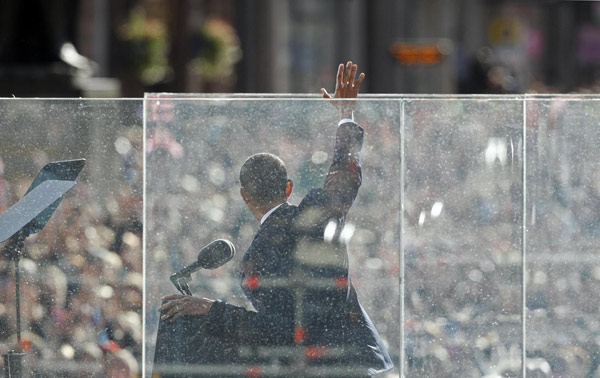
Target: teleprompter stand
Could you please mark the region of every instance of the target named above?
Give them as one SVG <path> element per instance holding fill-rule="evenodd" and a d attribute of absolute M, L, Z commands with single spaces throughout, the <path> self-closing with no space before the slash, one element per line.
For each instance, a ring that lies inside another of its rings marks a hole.
<path fill-rule="evenodd" d="M 0 243 L 8 241 L 2 249 L 2 254 L 14 261 L 16 288 L 16 320 L 17 342 L 16 348 L 3 355 L 5 364 L 5 378 L 23 378 L 23 360 L 26 354 L 22 352 L 21 331 L 20 300 L 20 282 L 19 263 L 25 239 L 31 234 L 41 231 L 65 194 L 76 184 L 74 180 L 83 166 L 84 159 L 67 161 L 50 163 L 42 169 L 23 198 L 0 215 Z"/>

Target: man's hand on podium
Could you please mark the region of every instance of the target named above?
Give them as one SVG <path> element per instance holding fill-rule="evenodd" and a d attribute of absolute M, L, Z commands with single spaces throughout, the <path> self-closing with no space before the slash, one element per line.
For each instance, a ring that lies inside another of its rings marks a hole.
<path fill-rule="evenodd" d="M 181 295 L 172 295 L 161 298 L 163 303 L 158 309 L 161 314 L 161 320 L 169 320 L 172 322 L 181 316 L 186 315 L 204 315 L 208 313 L 214 301 L 210 299 Z"/>

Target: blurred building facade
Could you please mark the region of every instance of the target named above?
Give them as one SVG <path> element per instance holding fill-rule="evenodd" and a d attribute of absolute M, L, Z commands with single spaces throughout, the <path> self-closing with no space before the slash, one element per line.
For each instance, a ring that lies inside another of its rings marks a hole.
<path fill-rule="evenodd" d="M 141 96 L 144 91 L 193 92 L 239 92 L 314 93 L 318 86 L 327 85 L 339 61 L 354 60 L 367 75 L 366 91 L 373 93 L 503 93 L 595 91 L 600 78 L 600 3 L 588 1 L 429 0 L 302 0 L 131 0 L 125 1 L 71 0 L 63 12 L 41 12 L 44 6 L 23 8 L 16 0 L 6 0 L 2 9 L 4 19 L 15 18 L 23 22 L 2 23 L 0 51 L 0 96 L 32 92 L 19 89 L 15 74 L 32 65 L 49 64 L 49 60 L 69 60 L 59 53 L 58 43 L 72 42 L 81 55 L 90 59 L 93 72 L 76 67 L 74 76 L 118 79 L 118 93 L 125 96 Z M 45 54 L 14 55 L 26 47 L 41 50 L 36 45 L 54 44 Z M 99 86 L 111 84 L 107 81 L 76 79 L 78 85 Z M 77 66 L 77 58 L 66 63 Z M 28 27 L 17 27 L 27 20 Z"/>
<path fill-rule="evenodd" d="M 314 83 L 326 83 L 338 63 L 352 58 L 370 77 L 366 84 L 370 93 L 499 93 L 524 92 L 532 90 L 569 92 L 598 83 L 600 62 L 600 4 L 593 2 L 561 1 L 524 1 L 438 0 L 416 1 L 404 0 L 262 1 L 236 2 L 236 21 L 244 52 L 248 51 L 239 65 L 237 91 L 246 92 L 314 92 Z M 262 49 L 249 47 L 264 45 Z"/>

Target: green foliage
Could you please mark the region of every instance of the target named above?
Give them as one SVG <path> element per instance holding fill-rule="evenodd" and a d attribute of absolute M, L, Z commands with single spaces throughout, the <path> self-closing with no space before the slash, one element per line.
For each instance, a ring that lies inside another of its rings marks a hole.
<path fill-rule="evenodd" d="M 239 39 L 234 28 L 225 21 L 217 18 L 209 18 L 203 24 L 200 30 L 200 35 L 202 42 L 202 47 L 196 57 L 194 57 L 190 63 L 190 67 L 193 73 L 201 76 L 204 81 L 217 81 L 230 79 L 233 75 L 233 67 L 242 57 Z"/>
<path fill-rule="evenodd" d="M 131 11 L 129 19 L 121 28 L 120 35 L 126 46 L 126 60 L 130 69 L 144 84 L 149 85 L 157 83 L 164 80 L 170 70 L 167 57 L 168 44 L 166 28 L 163 22 L 157 19 L 148 19 L 145 14 L 143 8 L 136 8 Z"/>

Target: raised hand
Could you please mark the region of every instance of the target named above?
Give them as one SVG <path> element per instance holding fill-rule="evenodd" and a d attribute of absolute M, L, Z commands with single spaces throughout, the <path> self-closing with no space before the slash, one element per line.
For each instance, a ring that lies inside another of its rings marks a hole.
<path fill-rule="evenodd" d="M 365 77 L 365 73 L 361 73 L 356 80 L 357 66 L 350 61 L 348 61 L 346 65 L 340 64 L 338 68 L 335 92 L 332 97 L 324 88 L 320 88 L 324 98 L 331 99 L 354 99 L 358 97 L 359 89 Z M 340 118 L 352 118 L 352 113 L 354 109 L 356 101 L 330 101 L 340 112 Z"/>

